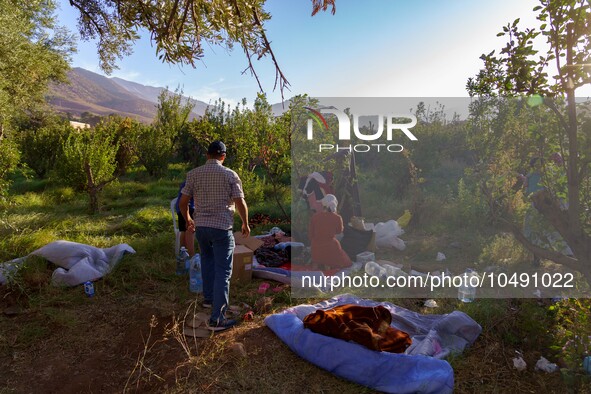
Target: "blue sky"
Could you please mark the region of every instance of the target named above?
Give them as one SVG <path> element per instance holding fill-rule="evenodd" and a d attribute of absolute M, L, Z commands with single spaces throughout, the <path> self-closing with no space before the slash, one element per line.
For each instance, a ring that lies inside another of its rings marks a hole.
<path fill-rule="evenodd" d="M 337 11 L 334 16 L 327 12 L 311 17 L 311 2 L 307 0 L 268 0 L 265 7 L 273 17 L 266 25 L 267 34 L 282 69 L 291 84 L 285 96 L 304 93 L 320 97 L 455 97 L 466 96 L 465 85 L 467 78 L 476 74 L 481 66 L 480 55 L 502 47 L 504 40 L 495 36 L 506 23 L 520 17 L 522 26 L 538 26 L 532 9 L 538 2 L 529 0 L 503 0 L 485 1 L 463 0 L 368 0 L 364 1 L 337 0 Z M 120 69 L 113 72 L 113 76 L 152 86 L 182 87 L 186 95 L 209 103 L 220 97 L 232 104 L 245 98 L 251 103 L 259 90 L 254 78 L 242 72 L 248 64 L 239 46 L 229 53 L 225 48 L 214 47 L 207 50 L 203 61 L 195 68 L 164 64 L 157 59 L 154 48 L 147 38 L 137 42 L 132 55 L 118 62 Z M 269 58 L 254 63 L 271 104 L 281 101 L 279 89 L 273 90 L 275 71 Z M 79 52 L 73 57 L 73 66 L 85 68 L 99 73 L 95 42 L 79 42 Z M 75 10 L 64 0 L 60 0 L 61 8 L 58 12 L 61 22 L 74 31 L 76 20 Z"/>

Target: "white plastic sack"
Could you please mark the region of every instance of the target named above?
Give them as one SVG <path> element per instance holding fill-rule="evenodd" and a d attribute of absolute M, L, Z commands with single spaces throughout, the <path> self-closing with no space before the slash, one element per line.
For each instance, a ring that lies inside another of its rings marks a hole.
<path fill-rule="evenodd" d="M 79 262 L 86 258 L 90 258 L 95 264 L 108 265 L 109 259 L 103 249 L 88 245 L 69 241 L 59 240 L 50 243 L 30 253 L 32 255 L 42 257 L 59 266 L 68 270 L 70 269 Z"/>
<path fill-rule="evenodd" d="M 71 269 L 67 270 L 59 266 L 52 274 L 52 284 L 55 286 L 74 286 L 89 281 L 94 281 L 104 276 L 92 264 L 88 257 L 87 257 L 73 265 Z"/>
<path fill-rule="evenodd" d="M 73 286 L 89 281 L 93 281 L 98 279 L 109 273 L 120 260 L 125 253 L 135 253 L 135 250 L 126 244 L 121 244 L 108 248 L 99 248 L 89 245 L 60 240 L 48 244 L 30 253 L 32 255 L 42 257 L 59 266 L 52 275 L 52 285 Z M 25 260 L 26 256 L 0 265 L 0 284 L 6 281 L 6 276 L 17 270 Z"/>
<path fill-rule="evenodd" d="M 384 223 L 382 222 L 376 224 L 374 228 L 375 234 L 375 242 L 377 248 L 395 248 L 401 250 L 405 250 L 405 245 L 404 241 L 397 237 L 405 233 L 404 231 L 398 224 L 395 220 L 390 220 Z"/>
<path fill-rule="evenodd" d="M 405 242 L 401 239 L 397 237 L 394 237 L 393 241 L 392 239 L 392 246 L 397 249 L 403 251 L 401 250 L 405 250 L 406 244 L 405 246 Z"/>
<path fill-rule="evenodd" d="M 527 368 L 527 364 L 526 363 L 522 357 L 517 357 L 512 359 L 514 366 L 518 371 L 523 371 Z"/>

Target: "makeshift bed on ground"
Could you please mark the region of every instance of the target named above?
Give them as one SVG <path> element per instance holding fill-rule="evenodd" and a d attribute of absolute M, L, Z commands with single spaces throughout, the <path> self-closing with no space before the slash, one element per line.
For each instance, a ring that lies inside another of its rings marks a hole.
<path fill-rule="evenodd" d="M 261 279 L 272 280 L 284 283 L 290 283 L 291 279 L 291 237 L 287 236 L 282 230 L 276 227 L 271 230 L 269 234 L 255 237 L 264 242 L 261 246 L 255 250 L 255 254 L 253 260 L 253 277 Z"/>
<path fill-rule="evenodd" d="M 52 284 L 58 286 L 73 286 L 81 284 L 87 281 L 94 281 L 109 273 L 121 259 L 125 253 L 135 253 L 135 250 L 126 244 L 121 244 L 108 248 L 100 248 L 89 245 L 67 241 L 59 240 L 48 244 L 32 252 L 27 256 L 16 259 L 0 264 L 0 284 L 4 284 L 26 261 L 29 256 L 37 256 L 42 257 L 59 266 L 52 274 Z"/>
<path fill-rule="evenodd" d="M 467 315 L 458 311 L 443 315 L 422 315 L 386 302 L 379 302 L 360 298 L 348 294 L 338 296 L 314 305 L 299 305 L 269 316 L 265 320 L 265 324 L 298 355 L 308 361 L 341 377 L 381 391 L 393 393 L 451 393 L 453 389 L 453 369 L 444 358 L 453 353 L 460 353 L 480 335 L 481 327 Z M 356 305 L 373 307 L 381 304 L 392 313 L 392 327 L 405 332 L 412 338 L 412 345 L 402 354 L 373 351 L 359 344 L 322 335 L 305 328 L 303 321 L 306 316 L 320 309 L 330 309 L 340 305 Z"/>
<path fill-rule="evenodd" d="M 287 284 L 298 283 L 302 283 L 301 277 L 305 276 L 313 278 L 317 278 L 314 283 L 326 283 L 330 284 L 330 280 L 324 280 L 322 277 L 348 275 L 355 271 L 359 270 L 363 265 L 355 262 L 351 267 L 341 270 L 319 271 L 310 269 L 305 266 L 294 266 L 288 263 L 279 267 L 267 267 L 257 262 L 256 257 L 253 260 L 253 277 L 256 278 L 275 281 Z M 318 289 L 323 291 L 327 288 L 318 285 Z"/>
<path fill-rule="evenodd" d="M 353 271 L 361 268 L 360 264 L 354 264 L 350 267 L 343 269 L 327 269 L 322 271 L 316 270 L 312 267 L 306 264 L 309 259 L 303 243 L 297 242 L 293 242 L 291 238 L 278 228 L 273 228 L 269 235 L 256 236 L 259 240 L 263 241 L 263 245 L 256 249 L 254 254 L 252 272 L 253 277 L 256 278 L 275 281 L 288 284 L 292 284 L 292 277 L 296 279 L 304 275 L 310 276 L 337 275 L 343 273 L 346 275 Z"/>

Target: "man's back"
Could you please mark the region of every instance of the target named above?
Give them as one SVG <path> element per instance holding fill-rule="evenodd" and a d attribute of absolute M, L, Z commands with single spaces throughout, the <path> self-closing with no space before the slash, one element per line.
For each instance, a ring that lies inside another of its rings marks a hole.
<path fill-rule="evenodd" d="M 233 199 L 236 198 L 244 197 L 241 181 L 237 174 L 234 171 L 223 166 L 220 161 L 213 159 L 209 159 L 207 163 L 190 171 L 187 175 L 187 183 L 183 193 L 195 197 L 195 212 L 194 217 L 196 226 L 210 227 L 222 229 L 232 229 L 234 212 L 235 209 Z"/>

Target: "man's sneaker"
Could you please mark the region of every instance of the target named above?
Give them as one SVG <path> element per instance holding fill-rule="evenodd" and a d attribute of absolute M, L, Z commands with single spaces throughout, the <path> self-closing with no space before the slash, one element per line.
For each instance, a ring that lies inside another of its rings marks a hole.
<path fill-rule="evenodd" d="M 237 321 L 233 319 L 223 319 L 223 320 L 216 322 L 210 320 L 207 329 L 211 331 L 218 332 L 226 330 L 232 327 L 237 324 Z"/>
<path fill-rule="evenodd" d="M 210 309 L 212 308 L 212 301 L 206 300 L 204 300 L 201 305 L 202 305 L 203 308 Z"/>

